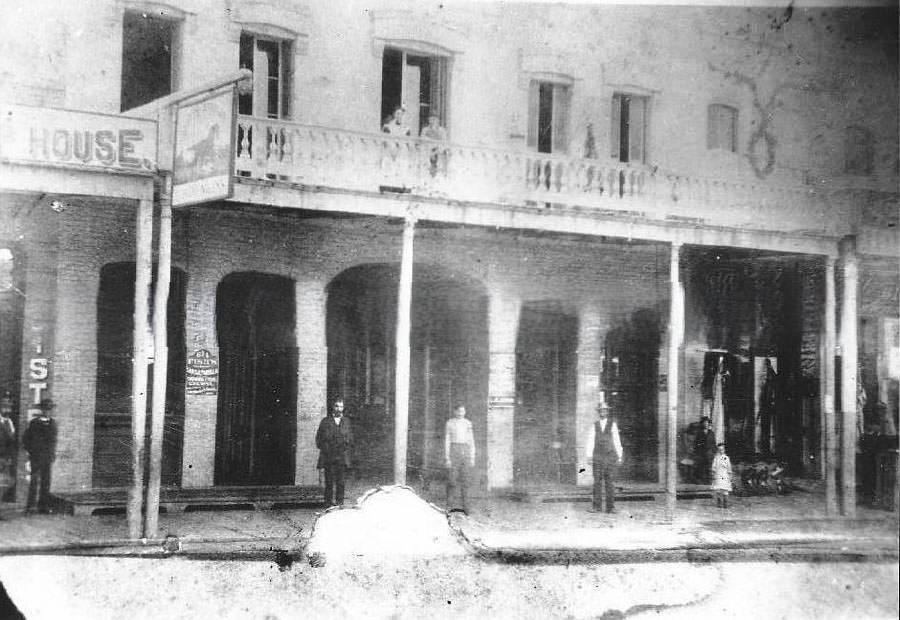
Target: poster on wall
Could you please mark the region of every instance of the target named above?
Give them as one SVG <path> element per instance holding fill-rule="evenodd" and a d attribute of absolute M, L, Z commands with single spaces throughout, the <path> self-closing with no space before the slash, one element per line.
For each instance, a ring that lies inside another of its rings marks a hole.
<path fill-rule="evenodd" d="M 216 395 L 218 390 L 218 363 L 209 350 L 205 349 L 198 349 L 187 358 L 185 393 L 191 395 Z"/>
<path fill-rule="evenodd" d="M 223 199 L 231 197 L 234 165 L 235 103 L 236 99 L 234 85 L 205 97 L 179 106 L 176 111 L 172 200 L 173 207 L 183 206 Z"/>

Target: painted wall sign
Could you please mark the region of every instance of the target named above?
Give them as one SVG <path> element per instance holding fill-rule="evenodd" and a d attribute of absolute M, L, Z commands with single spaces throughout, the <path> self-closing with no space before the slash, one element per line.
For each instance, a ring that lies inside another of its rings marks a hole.
<path fill-rule="evenodd" d="M 218 390 L 218 363 L 208 349 L 198 349 L 188 357 L 186 371 L 186 385 L 185 390 L 187 394 L 198 395 L 216 395 Z"/>
<path fill-rule="evenodd" d="M 31 358 L 29 362 L 29 389 L 32 394 L 32 404 L 39 405 L 43 398 L 43 392 L 48 388 L 49 370 L 49 360 L 46 358 Z"/>
<path fill-rule="evenodd" d="M 8 162 L 109 170 L 139 174 L 153 174 L 156 169 L 157 145 L 157 130 L 155 121 L 118 116 L 55 109 L 3 104 L 0 108 L 0 160 Z"/>
<path fill-rule="evenodd" d="M 176 118 L 172 206 L 181 206 L 223 199 L 231 196 L 235 154 L 234 139 L 236 120 L 234 87 L 230 86 L 202 99 L 179 106 L 176 112 Z M 256 137 L 257 145 L 266 140 L 266 137 Z"/>

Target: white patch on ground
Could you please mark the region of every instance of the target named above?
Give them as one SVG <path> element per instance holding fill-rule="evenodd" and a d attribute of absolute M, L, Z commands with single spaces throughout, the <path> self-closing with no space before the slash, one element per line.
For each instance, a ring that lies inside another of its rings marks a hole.
<path fill-rule="evenodd" d="M 306 552 L 313 562 L 325 558 L 329 560 L 356 556 L 375 557 L 396 556 L 410 558 L 466 555 L 467 550 L 456 532 L 451 528 L 444 511 L 418 497 L 410 488 L 401 486 L 384 486 L 366 493 L 357 502 L 356 507 L 328 510 L 316 522 Z"/>

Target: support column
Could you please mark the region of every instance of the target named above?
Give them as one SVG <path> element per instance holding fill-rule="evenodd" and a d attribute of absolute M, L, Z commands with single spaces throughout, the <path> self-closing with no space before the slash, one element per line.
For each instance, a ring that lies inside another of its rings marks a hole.
<path fill-rule="evenodd" d="M 144 453 L 148 367 L 148 313 L 152 263 L 152 228 L 153 200 L 140 200 L 137 212 L 136 233 L 136 266 L 133 345 L 132 410 L 132 484 L 129 490 L 126 511 L 129 538 L 135 539 L 142 538 L 142 515 L 144 471 Z"/>
<path fill-rule="evenodd" d="M 684 335 L 684 294 L 680 279 L 680 244 L 672 244 L 670 259 L 670 310 L 668 336 L 667 384 L 668 406 L 666 442 L 666 518 L 671 521 L 674 517 L 676 507 L 677 463 L 677 440 L 679 369 L 679 358 Z"/>
<path fill-rule="evenodd" d="M 821 422 L 824 451 L 823 466 L 823 475 L 825 484 L 826 514 L 831 517 L 838 513 L 837 474 L 837 431 L 834 406 L 835 396 L 835 347 L 836 311 L 835 288 L 835 258 L 826 256 L 825 292 L 824 341 L 822 361 L 822 371 L 824 387 L 822 401 L 822 417 Z"/>
<path fill-rule="evenodd" d="M 601 341 L 608 326 L 601 317 L 599 308 L 592 304 L 581 309 L 579 317 L 579 331 L 577 369 L 576 441 L 577 483 L 581 485 L 591 485 L 593 481 L 592 470 L 589 466 L 585 455 L 587 434 L 595 419 L 595 413 L 599 398 L 601 366 Z"/>
<path fill-rule="evenodd" d="M 404 224 L 401 255 L 401 260 L 396 329 L 395 396 L 394 481 L 398 486 L 406 484 L 407 449 L 409 405 L 411 309 L 413 266 L 413 246 L 415 226 L 415 220 L 408 216 Z"/>
<path fill-rule="evenodd" d="M 296 283 L 295 292 L 295 336 L 298 349 L 298 359 L 295 468 L 295 485 L 318 485 L 318 474 L 316 467 L 318 452 L 315 445 L 315 434 L 320 420 L 327 412 L 327 365 L 328 361 L 326 341 L 326 288 L 324 282 L 303 280 Z"/>
<path fill-rule="evenodd" d="M 171 177 L 165 175 L 162 180 L 163 188 L 160 208 L 157 279 L 154 294 L 153 320 L 154 352 L 149 470 L 144 518 L 144 537 L 153 538 L 157 537 L 162 462 L 164 421 L 166 410 L 167 369 L 168 365 L 167 312 L 171 274 L 171 234 L 172 230 Z"/>
<path fill-rule="evenodd" d="M 494 291 L 489 297 L 489 403 L 487 423 L 487 475 L 488 489 L 507 487 L 513 485 L 514 441 L 515 381 L 516 363 L 515 350 L 521 301 L 504 291 Z"/>
<path fill-rule="evenodd" d="M 841 450 L 841 514 L 848 517 L 854 517 L 856 512 L 856 469 L 855 465 L 857 441 L 857 400 L 858 320 L 857 300 L 858 280 L 858 264 L 855 246 L 855 237 L 846 237 L 841 241 L 840 250 L 843 275 L 843 285 L 840 344 L 841 348 L 841 405 L 842 417 Z"/>

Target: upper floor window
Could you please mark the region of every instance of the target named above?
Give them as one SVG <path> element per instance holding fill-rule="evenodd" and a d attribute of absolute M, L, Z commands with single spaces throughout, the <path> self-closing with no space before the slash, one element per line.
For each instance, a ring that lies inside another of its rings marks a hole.
<path fill-rule="evenodd" d="M 404 135 L 419 136 L 421 132 L 428 124 L 429 117 L 436 117 L 438 124 L 445 128 L 448 124 L 446 95 L 447 91 L 448 71 L 447 57 L 424 52 L 420 53 L 389 47 L 385 47 L 382 58 L 382 78 L 381 115 L 383 127 L 394 129 L 390 132 Z M 402 110 L 402 116 L 395 115 L 398 108 Z"/>
<path fill-rule="evenodd" d="M 614 93 L 612 101 L 611 126 L 610 135 L 611 157 L 622 162 L 644 162 L 646 155 L 646 145 L 648 97 L 624 93 Z"/>
<path fill-rule="evenodd" d="M 253 92 L 239 95 L 238 102 L 239 113 L 264 118 L 281 119 L 289 117 L 291 90 L 290 80 L 291 74 L 291 58 L 292 42 L 287 40 L 260 36 L 244 32 L 240 34 L 239 66 L 253 71 Z"/>
<path fill-rule="evenodd" d="M 531 80 L 529 84 L 529 107 L 527 143 L 529 147 L 536 148 L 538 152 L 547 153 L 564 153 L 567 149 L 567 132 L 569 116 L 570 94 L 569 86 L 554 82 Z"/>
<path fill-rule="evenodd" d="M 845 174 L 864 175 L 872 173 L 874 156 L 874 140 L 871 132 L 866 128 L 859 126 L 851 126 L 846 128 L 845 137 L 845 146 L 844 150 L 845 158 L 844 170 Z"/>
<path fill-rule="evenodd" d="M 173 92 L 176 88 L 177 51 L 179 46 L 180 21 L 153 16 L 143 12 L 125 11 L 123 19 L 123 38 L 121 92 L 121 112 L 142 105 Z"/>
<path fill-rule="evenodd" d="M 732 152 L 737 152 L 737 109 L 728 105 L 714 104 L 708 107 L 707 142 L 707 149 L 720 149 Z"/>

